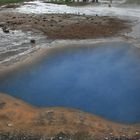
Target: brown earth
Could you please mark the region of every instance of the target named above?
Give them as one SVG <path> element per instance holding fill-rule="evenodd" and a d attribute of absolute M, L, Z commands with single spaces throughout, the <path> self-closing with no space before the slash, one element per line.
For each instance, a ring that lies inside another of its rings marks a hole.
<path fill-rule="evenodd" d="M 100 138 L 112 136 L 122 136 L 124 135 L 130 137 L 130 136 L 134 136 L 139 133 L 140 129 L 140 125 L 139 124 L 135 125 L 124 125 L 110 122 L 110 121 L 102 119 L 103 118 L 86 113 L 82 112 L 78 110 L 69 109 L 61 108 L 37 108 L 25 103 L 22 101 L 6 95 L 7 94 L 0 94 L 0 132 L 27 132 L 33 134 L 38 134 L 52 136 L 57 134 L 61 132 L 66 133 L 72 134 L 77 133 L 77 132 L 82 134 L 87 132 L 95 138 Z"/>
<path fill-rule="evenodd" d="M 49 14 L 37 15 L 17 14 L 11 13 L 13 14 L 8 13 L 10 14 L 1 14 L 0 17 L 0 25 L 3 26 L 3 23 L 7 28 L 14 29 L 12 30 L 17 29 L 29 30 L 34 29 L 41 30 L 44 34 L 48 36 L 48 38 L 55 39 L 89 39 L 94 38 L 116 36 L 122 32 L 123 31 L 129 30 L 130 25 L 128 21 L 123 20 L 112 17 L 105 16 L 101 17 L 97 16 L 92 16 L 64 14 Z"/>

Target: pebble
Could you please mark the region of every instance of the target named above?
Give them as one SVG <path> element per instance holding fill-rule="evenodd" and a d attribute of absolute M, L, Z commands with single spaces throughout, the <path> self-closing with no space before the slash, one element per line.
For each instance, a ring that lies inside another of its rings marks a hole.
<path fill-rule="evenodd" d="M 10 123 L 7 124 L 8 127 L 12 127 L 13 125 Z"/>

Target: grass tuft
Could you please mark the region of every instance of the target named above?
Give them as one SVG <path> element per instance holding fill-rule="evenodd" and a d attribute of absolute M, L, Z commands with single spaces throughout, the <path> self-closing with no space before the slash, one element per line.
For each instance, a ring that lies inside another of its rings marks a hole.
<path fill-rule="evenodd" d="M 135 4 L 140 4 L 140 0 L 127 0 L 126 3 Z"/>
<path fill-rule="evenodd" d="M 24 2 L 26 0 L 0 0 L 0 4 L 6 4 L 15 3 Z"/>

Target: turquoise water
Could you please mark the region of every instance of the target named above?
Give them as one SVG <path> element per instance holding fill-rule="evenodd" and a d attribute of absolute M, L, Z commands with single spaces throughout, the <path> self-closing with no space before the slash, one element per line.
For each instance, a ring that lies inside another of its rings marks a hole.
<path fill-rule="evenodd" d="M 140 51 L 135 47 L 125 43 L 107 43 L 100 45 L 88 45 L 81 47 L 77 47 L 73 48 L 67 47 L 63 49 L 56 49 L 47 56 L 38 64 L 29 67 L 10 76 L 0 80 L 0 92 L 4 92 L 8 94 L 19 98 L 31 104 L 42 107 L 59 106 L 73 108 L 92 113 L 103 117 L 110 120 L 123 123 L 140 123 Z"/>

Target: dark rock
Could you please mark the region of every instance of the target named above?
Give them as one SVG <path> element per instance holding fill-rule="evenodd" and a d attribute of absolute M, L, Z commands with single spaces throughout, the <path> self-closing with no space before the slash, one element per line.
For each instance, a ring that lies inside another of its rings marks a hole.
<path fill-rule="evenodd" d="M 3 26 L 2 29 L 4 33 L 9 33 L 10 32 L 8 28 L 5 26 Z"/>
<path fill-rule="evenodd" d="M 3 109 L 5 107 L 6 103 L 2 101 L 2 103 L 0 100 L 0 109 Z"/>
<path fill-rule="evenodd" d="M 0 22 L 0 27 L 4 27 L 6 24 L 5 22 Z"/>
<path fill-rule="evenodd" d="M 36 42 L 33 38 L 32 40 L 31 38 L 30 43 L 35 44 Z"/>

